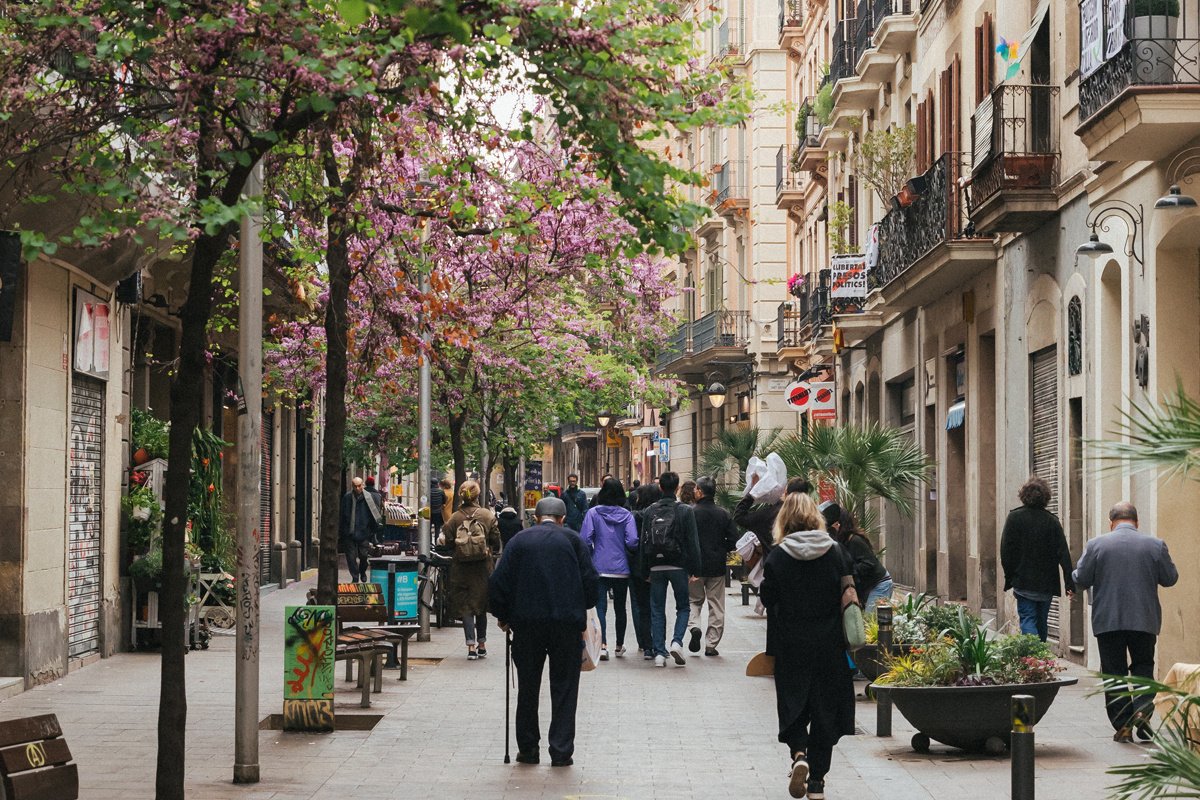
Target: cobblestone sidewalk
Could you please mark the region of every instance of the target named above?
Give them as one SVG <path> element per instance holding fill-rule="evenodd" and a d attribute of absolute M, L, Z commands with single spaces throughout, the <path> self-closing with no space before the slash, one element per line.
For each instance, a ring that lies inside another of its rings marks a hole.
<path fill-rule="evenodd" d="M 731 593 L 720 657 L 691 657 L 686 668 L 657 669 L 632 653 L 582 677 L 575 767 L 504 765 L 504 641 L 494 629 L 487 659 L 468 663 L 459 629 L 434 630 L 433 642 L 412 645 L 413 665 L 407 683 L 390 671 L 369 712 L 357 708 L 358 693 L 339 679 L 338 714 L 382 714 L 374 730 L 310 736 L 261 732 L 262 783 L 249 787 L 233 786 L 233 639 L 215 636 L 211 649 L 188 655 L 188 796 L 197 800 L 270 800 L 432 798 L 563 798 L 786 798 L 787 752 L 776 740 L 773 681 L 743 676 L 745 662 L 761 648 L 766 625 Z M 50 712 L 58 714 L 80 767 L 84 800 L 134 800 L 153 797 L 159 660 L 156 654 L 122 654 L 0 703 L 0 719 Z M 892 739 L 874 738 L 875 705 L 860 699 L 857 720 L 863 734 L 841 740 L 827 784 L 828 798 L 907 800 L 956 797 L 984 800 L 1009 798 L 1009 759 L 969 755 L 935 745 L 931 754 L 919 755 L 907 746 L 912 730 L 897 712 Z M 1111 780 L 1104 769 L 1140 758 L 1139 746 L 1113 744 L 1100 698 L 1086 696 L 1095 682 L 1088 677 L 1062 692 L 1037 731 L 1038 797 L 1102 798 Z M 263 597 L 263 628 L 269 638 L 262 660 L 261 717 L 280 710 L 282 703 L 282 606 L 302 603 L 309 584 L 302 583 Z M 548 724 L 548 693 L 544 694 L 543 735 Z"/>

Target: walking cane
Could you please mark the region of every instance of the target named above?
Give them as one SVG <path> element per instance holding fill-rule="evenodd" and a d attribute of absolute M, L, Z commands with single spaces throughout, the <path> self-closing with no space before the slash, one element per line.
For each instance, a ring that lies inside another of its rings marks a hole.
<path fill-rule="evenodd" d="M 506 709 L 505 732 L 505 747 L 504 764 L 511 764 L 510 751 L 510 703 L 511 681 L 511 632 L 506 630 Z"/>

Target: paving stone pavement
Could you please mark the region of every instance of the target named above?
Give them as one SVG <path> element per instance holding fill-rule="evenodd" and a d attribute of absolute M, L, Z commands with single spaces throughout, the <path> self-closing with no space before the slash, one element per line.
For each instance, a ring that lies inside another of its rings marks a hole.
<path fill-rule="evenodd" d="M 582 676 L 575 767 L 504 765 L 504 639 L 493 628 L 488 659 L 467 662 L 460 629 L 434 630 L 432 643 L 412 643 L 411 657 L 430 661 L 413 666 L 405 683 L 390 671 L 369 712 L 358 708 L 358 694 L 338 670 L 337 714 L 383 714 L 373 731 L 309 735 L 262 731 L 260 738 L 261 783 L 253 786 L 233 786 L 233 638 L 217 635 L 210 649 L 187 656 L 188 716 L 187 796 L 196 800 L 269 800 L 433 798 L 557 798 L 561 800 L 704 798 L 786 798 L 787 748 L 777 743 L 773 681 L 743 676 L 745 663 L 763 645 L 765 624 L 731 592 L 720 657 L 691 657 L 686 668 L 657 669 L 633 653 Z M 130 653 L 101 661 L 54 682 L 0 702 L 0 719 L 50 712 L 58 715 L 80 768 L 83 800 L 134 800 L 153 797 L 159 657 L 153 653 Z M 982 800 L 1009 798 L 1010 764 L 1008 758 L 968 755 L 935 745 L 931 754 L 917 754 L 907 746 L 913 729 L 896 712 L 891 739 L 874 738 L 875 705 L 860 698 L 857 721 L 864 734 L 841 739 L 826 786 L 828 798 L 907 800 L 960 797 Z M 1080 671 L 1081 685 L 1064 689 L 1037 730 L 1037 793 L 1040 798 L 1102 798 L 1111 780 L 1104 769 L 1140 758 L 1141 747 L 1113 744 L 1100 698 L 1086 696 L 1095 682 Z M 309 581 L 263 596 L 263 629 L 267 638 L 261 665 L 261 717 L 282 710 L 282 607 L 303 603 Z M 543 692 L 543 735 L 548 724 L 548 691 Z"/>

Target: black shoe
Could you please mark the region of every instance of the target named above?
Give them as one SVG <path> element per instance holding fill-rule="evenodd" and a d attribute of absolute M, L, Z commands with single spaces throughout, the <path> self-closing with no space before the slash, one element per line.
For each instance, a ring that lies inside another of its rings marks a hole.
<path fill-rule="evenodd" d="M 477 654 L 479 658 L 487 658 L 487 652 L 486 647 L 480 645 L 477 649 Z"/>
<path fill-rule="evenodd" d="M 540 755 L 537 753 L 521 753 L 519 752 L 516 757 L 516 762 L 523 764 L 531 764 L 535 765 L 540 763 Z"/>
<path fill-rule="evenodd" d="M 705 650 L 704 655 L 709 657 L 718 656 L 719 654 L 717 648 L 712 646 L 708 646 Z"/>
<path fill-rule="evenodd" d="M 700 646 L 701 632 L 699 628 L 692 628 L 690 631 L 690 639 L 688 647 L 690 652 L 695 653 L 700 651 Z"/>
<path fill-rule="evenodd" d="M 1137 736 L 1140 741 L 1147 742 L 1151 741 L 1153 738 L 1153 731 L 1148 723 L 1141 723 L 1136 726 Z"/>
<path fill-rule="evenodd" d="M 567 757 L 563 759 L 558 759 L 552 760 L 551 765 L 553 767 L 567 767 L 573 765 L 573 760 L 571 757 Z"/>
<path fill-rule="evenodd" d="M 1124 743 L 1132 743 L 1133 739 L 1130 728 L 1124 727 L 1115 732 L 1113 738 L 1113 742 Z"/>
<path fill-rule="evenodd" d="M 824 781 L 812 779 L 808 781 L 807 788 L 807 797 L 811 800 L 824 800 L 825 796 L 824 790 L 825 786 Z"/>

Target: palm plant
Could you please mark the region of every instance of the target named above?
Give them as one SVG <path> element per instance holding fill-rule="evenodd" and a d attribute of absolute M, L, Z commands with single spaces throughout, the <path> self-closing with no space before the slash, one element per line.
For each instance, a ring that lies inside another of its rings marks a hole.
<path fill-rule="evenodd" d="M 1187 478 L 1194 478 L 1194 472 L 1200 465 L 1200 402 L 1188 396 L 1181 386 L 1161 404 L 1150 403 L 1124 414 L 1114 433 L 1122 436 L 1126 441 L 1106 440 L 1092 443 L 1098 450 L 1100 457 L 1114 462 L 1108 469 L 1130 468 L 1134 471 L 1149 469 L 1165 469 L 1167 476 L 1176 475 Z"/>
<path fill-rule="evenodd" d="M 1149 800 L 1157 798 L 1200 798 L 1200 682 L 1194 680 L 1182 687 L 1172 687 L 1152 679 L 1134 676 L 1105 676 L 1100 691 L 1119 691 L 1132 697 L 1153 696 L 1169 698 L 1172 703 L 1154 737 L 1155 747 L 1148 752 L 1147 758 L 1136 764 L 1116 766 L 1107 772 L 1120 778 L 1120 782 L 1111 788 L 1111 796 L 1117 800 Z"/>
<path fill-rule="evenodd" d="M 702 475 L 713 476 L 717 486 L 716 502 L 731 511 L 738 501 L 738 493 L 745 483 L 745 475 L 750 457 L 765 458 L 776 446 L 781 434 L 778 430 L 764 430 L 754 427 L 735 427 L 721 430 L 711 444 L 706 447 L 701 454 L 695 477 Z"/>
<path fill-rule="evenodd" d="M 889 501 L 903 514 L 912 514 L 915 489 L 926 479 L 931 464 L 919 447 L 899 430 L 875 423 L 864 427 L 846 426 L 838 427 L 820 426 L 784 437 L 775 443 L 775 450 L 783 460 L 790 476 L 807 475 L 810 479 L 825 480 L 833 484 L 837 503 L 853 513 L 865 531 L 878 530 L 873 501 L 880 498 Z"/>

